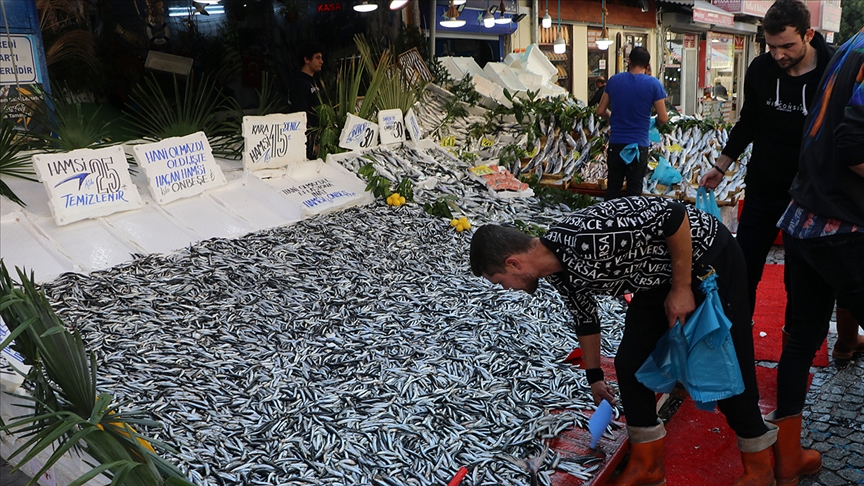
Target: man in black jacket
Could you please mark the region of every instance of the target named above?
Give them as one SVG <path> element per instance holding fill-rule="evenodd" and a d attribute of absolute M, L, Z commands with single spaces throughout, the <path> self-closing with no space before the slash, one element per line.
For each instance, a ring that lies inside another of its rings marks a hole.
<path fill-rule="evenodd" d="M 301 69 L 292 78 L 289 85 L 289 98 L 291 105 L 291 112 L 307 112 L 307 127 L 310 129 L 318 126 L 318 118 L 314 110 L 320 103 L 319 93 L 320 87 L 314 76 L 323 68 L 323 60 L 322 49 L 316 44 L 309 44 L 302 46 L 298 57 Z M 307 134 L 307 159 L 314 159 L 316 155 L 315 144 L 312 135 Z"/>
<path fill-rule="evenodd" d="M 810 27 L 810 14 L 806 5 L 798 0 L 778 0 L 767 11 L 762 22 L 769 52 L 755 58 L 746 72 L 744 87 L 744 102 L 739 119 L 730 134 L 729 139 L 714 167 L 702 176 L 699 184 L 714 189 L 721 182 L 728 168 L 752 142 L 752 154 L 747 166 L 745 202 L 739 222 L 737 238 L 746 262 L 751 316 L 755 308 L 756 290 L 762 275 L 766 258 L 777 235 L 776 223 L 789 204 L 788 190 L 796 173 L 804 122 L 817 91 L 820 79 L 833 53 L 821 35 Z"/>
<path fill-rule="evenodd" d="M 807 391 L 809 370 L 815 355 L 827 335 L 835 300 L 846 305 L 858 322 L 864 322 L 864 28 L 835 54 L 822 80 L 817 101 L 806 121 L 798 171 L 790 190 L 792 201 L 777 226 L 783 230 L 788 297 L 786 311 L 786 329 L 789 335 L 778 365 L 777 410 L 766 417 L 780 427 L 776 446 L 786 452 L 775 464 L 775 475 L 779 484 L 797 484 L 798 476 L 817 472 L 821 466 L 821 457 L 818 451 L 801 449 L 802 411 Z"/>

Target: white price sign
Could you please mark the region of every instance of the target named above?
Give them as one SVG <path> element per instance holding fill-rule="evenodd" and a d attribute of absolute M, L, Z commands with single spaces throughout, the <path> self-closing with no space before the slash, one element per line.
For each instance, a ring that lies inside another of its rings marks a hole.
<path fill-rule="evenodd" d="M 380 139 L 382 144 L 388 144 L 404 142 L 406 138 L 404 121 L 401 109 L 392 109 L 379 111 L 378 118 L 380 130 Z"/>
<path fill-rule="evenodd" d="M 51 212 L 57 225 L 61 226 L 77 221 L 140 208 L 143 204 L 136 187 L 131 180 L 124 151 L 120 145 L 101 149 L 81 149 L 66 153 L 45 154 L 33 155 L 33 167 L 48 193 Z"/>
<path fill-rule="evenodd" d="M 213 157 L 209 143 L 203 131 L 183 137 L 175 137 L 152 143 L 133 146 L 134 155 L 138 165 L 146 174 L 151 195 L 161 205 L 180 199 L 190 197 L 219 186 L 226 184 L 226 180 L 220 168 Z"/>
<path fill-rule="evenodd" d="M 264 116 L 243 116 L 242 132 L 244 139 L 243 162 L 244 170 L 252 170 L 281 167 L 293 162 L 306 160 L 306 140 L 305 136 L 307 121 L 305 112 L 288 114 L 275 114 Z"/>
<path fill-rule="evenodd" d="M 407 131 L 413 141 L 421 141 L 421 131 L 415 112 L 414 114 L 413 108 L 409 108 L 404 118 Z"/>
<path fill-rule="evenodd" d="M 339 147 L 350 150 L 359 150 L 376 147 L 378 144 L 378 138 L 379 126 L 372 122 L 361 118 L 349 113 L 339 141 Z"/>

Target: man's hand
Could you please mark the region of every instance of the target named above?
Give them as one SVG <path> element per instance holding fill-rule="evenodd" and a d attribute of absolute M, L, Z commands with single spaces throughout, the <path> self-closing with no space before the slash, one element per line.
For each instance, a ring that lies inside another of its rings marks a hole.
<path fill-rule="evenodd" d="M 700 178 L 699 185 L 712 190 L 716 189 L 717 187 L 724 178 L 724 174 L 722 174 L 716 169 L 712 168 L 708 169 L 706 173 Z M 728 168 L 734 161 L 729 156 L 721 154 L 716 163 L 717 166 Z"/>
<path fill-rule="evenodd" d="M 664 306 L 668 321 L 669 327 L 673 327 L 676 321 L 680 321 L 682 326 L 685 324 L 687 316 L 695 310 L 695 300 L 691 287 L 686 287 L 672 288 L 667 296 Z"/>
<path fill-rule="evenodd" d="M 604 399 L 612 405 L 616 405 L 616 401 L 614 397 L 614 389 L 603 380 L 601 380 L 591 384 L 592 395 L 595 405 L 599 405 L 602 401 Z"/>

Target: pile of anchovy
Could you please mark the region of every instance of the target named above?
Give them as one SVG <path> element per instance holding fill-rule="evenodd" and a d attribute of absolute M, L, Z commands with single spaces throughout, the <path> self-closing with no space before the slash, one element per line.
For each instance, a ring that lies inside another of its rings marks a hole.
<path fill-rule="evenodd" d="M 518 464 L 539 463 L 539 483 L 550 484 L 549 475 L 558 469 L 588 480 L 600 463 L 545 452 L 544 442 L 571 427 L 587 428 L 587 413 L 594 408 L 583 373 L 562 361 L 577 344 L 569 315 L 555 290 L 543 282 L 534 296 L 500 289 L 471 274 L 468 265 L 469 234 L 454 232 L 446 220 L 429 216 L 415 205 L 394 209 L 379 202 L 232 239 L 209 239 L 169 255 L 139 256 L 132 262 L 88 275 L 67 273 L 43 287 L 59 316 L 81 332 L 87 347 L 98 356 L 98 388 L 150 412 L 164 427 L 143 432 L 177 449 L 177 454 L 166 454 L 195 484 L 445 485 L 463 465 L 470 470 L 462 485 L 527 484 L 529 474 Z M 617 299 L 599 299 L 605 327 L 604 352 L 611 355 L 622 330 L 621 307 Z M 534 216 L 546 221 L 560 215 L 560 209 L 541 209 L 534 201 Z"/>

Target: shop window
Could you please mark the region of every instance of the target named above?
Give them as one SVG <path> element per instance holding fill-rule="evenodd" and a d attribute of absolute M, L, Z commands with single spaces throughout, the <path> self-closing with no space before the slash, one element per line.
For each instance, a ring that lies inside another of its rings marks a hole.
<path fill-rule="evenodd" d="M 681 84 L 682 80 L 683 44 L 684 35 L 672 32 L 667 32 L 664 45 L 663 62 L 663 73 L 661 81 L 667 94 L 668 100 L 680 113 L 682 109 L 682 88 Z"/>

